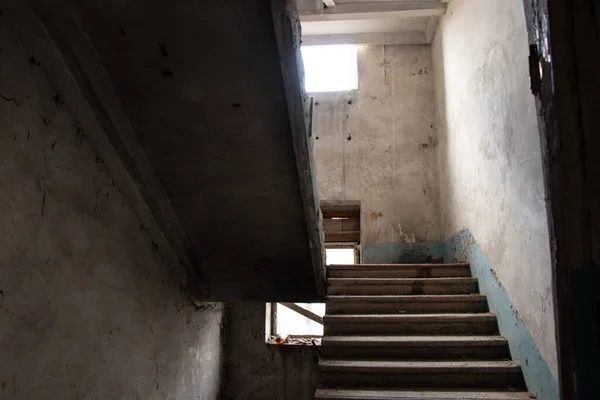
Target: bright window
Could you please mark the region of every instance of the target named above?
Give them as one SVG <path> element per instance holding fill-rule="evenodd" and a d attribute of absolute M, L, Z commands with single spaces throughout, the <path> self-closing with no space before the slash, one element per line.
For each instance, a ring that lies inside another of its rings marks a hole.
<path fill-rule="evenodd" d="M 303 46 L 301 50 L 304 63 L 305 75 L 305 87 L 307 92 L 321 92 L 350 91 L 358 88 L 357 57 L 357 50 L 356 46 L 350 45 L 331 45 L 327 46 Z"/>
<path fill-rule="evenodd" d="M 326 248 L 326 265 L 348 265 L 355 264 L 356 259 L 355 250 L 354 248 Z"/>
<path fill-rule="evenodd" d="M 289 308 L 282 304 L 276 303 L 277 307 L 276 334 L 303 335 L 323 336 L 323 325 L 304 316 Z M 293 303 L 297 306 L 313 313 L 322 318 L 325 313 L 325 303 Z"/>

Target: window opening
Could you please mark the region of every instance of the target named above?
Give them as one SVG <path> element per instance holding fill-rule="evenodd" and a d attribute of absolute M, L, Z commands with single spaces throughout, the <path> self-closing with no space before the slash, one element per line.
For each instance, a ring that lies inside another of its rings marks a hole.
<path fill-rule="evenodd" d="M 358 201 L 331 202 L 325 201 L 321 201 L 321 208 L 323 220 L 323 225 L 326 247 L 332 247 L 331 244 L 336 243 L 341 244 L 345 243 L 350 244 L 356 244 L 360 243 L 360 205 Z"/>
<path fill-rule="evenodd" d="M 318 345 L 323 334 L 323 317 L 325 313 L 325 303 L 269 303 L 267 306 L 266 323 L 268 343 L 285 344 L 295 344 Z M 359 263 L 359 256 L 358 245 L 360 241 L 360 205 L 357 201 L 335 202 L 325 202 L 321 204 L 325 237 L 325 248 L 326 264 L 354 264 Z"/>
<path fill-rule="evenodd" d="M 336 247 L 326 248 L 326 264 L 329 265 L 333 264 L 344 265 L 356 264 L 356 249 L 353 245 L 353 247 Z"/>
<path fill-rule="evenodd" d="M 307 92 L 325 92 L 348 91 L 358 89 L 358 74 L 357 47 L 353 45 L 326 45 L 324 46 L 302 46 L 301 50 L 304 65 L 305 75 L 305 88 Z"/>
<path fill-rule="evenodd" d="M 279 344 L 305 344 L 309 345 L 316 344 L 320 344 L 320 339 L 323 335 L 323 317 L 325 314 L 325 303 L 273 303 L 268 305 L 267 309 L 271 319 L 270 324 L 270 328 L 271 332 L 268 338 L 268 342 Z M 357 259 L 355 246 L 350 247 L 346 244 L 334 245 L 325 248 L 327 264 L 355 264 Z"/>

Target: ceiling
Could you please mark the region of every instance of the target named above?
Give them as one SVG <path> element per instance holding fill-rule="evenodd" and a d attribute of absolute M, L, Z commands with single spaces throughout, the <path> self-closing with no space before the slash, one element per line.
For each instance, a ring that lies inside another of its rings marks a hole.
<path fill-rule="evenodd" d="M 189 277 L 195 299 L 209 300 L 314 301 L 324 289 L 320 226 L 312 179 L 310 142 L 305 119 L 305 100 L 298 68 L 299 48 L 295 16 L 288 13 L 289 0 L 266 2 L 262 0 L 227 1 L 181 1 L 169 8 L 160 0 L 65 0 L 59 7 L 44 0 L 31 0 L 36 12 L 55 42 L 80 89 L 102 123 L 110 142 L 126 165 L 133 180 Z"/>
<path fill-rule="evenodd" d="M 298 0 L 298 6 L 302 25 L 303 45 L 350 44 L 430 44 L 433 40 L 440 17 L 445 13 L 447 0 Z"/>

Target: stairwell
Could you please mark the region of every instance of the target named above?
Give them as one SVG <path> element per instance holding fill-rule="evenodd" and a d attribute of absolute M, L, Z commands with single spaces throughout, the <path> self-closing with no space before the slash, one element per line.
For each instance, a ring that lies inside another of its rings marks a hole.
<path fill-rule="evenodd" d="M 389 399 L 404 400 L 422 399 L 451 400 L 458 399 L 517 400 L 535 398 L 527 392 L 520 365 L 512 361 L 507 340 L 499 335 L 496 317 L 489 312 L 486 297 L 479 293 L 476 279 L 471 278 L 469 264 L 424 264 L 372 265 L 360 264 L 356 265 L 330 265 L 328 269 L 326 311 L 316 399 L 357 400 Z"/>

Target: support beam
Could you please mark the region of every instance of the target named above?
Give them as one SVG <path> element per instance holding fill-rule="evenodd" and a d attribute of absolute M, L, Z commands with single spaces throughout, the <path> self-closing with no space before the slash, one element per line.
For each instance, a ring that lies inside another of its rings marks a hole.
<path fill-rule="evenodd" d="M 303 38 L 303 45 L 339 45 L 344 44 L 367 45 L 395 45 L 418 44 L 426 44 L 430 43 L 423 32 L 406 31 L 404 32 L 368 33 L 337 34 L 323 35 L 305 35 Z"/>
<path fill-rule="evenodd" d="M 296 158 L 296 163 L 300 185 L 300 192 L 304 209 L 316 289 L 319 296 L 324 296 L 326 291 L 324 237 L 315 177 L 312 172 L 314 167 L 314 152 L 311 137 L 311 118 L 309 101 L 303 86 L 304 76 L 303 62 L 300 50 L 301 36 L 300 22 L 295 10 L 295 0 L 271 0 L 271 7 L 274 30 L 276 35 L 291 130 L 293 147 Z"/>
<path fill-rule="evenodd" d="M 422 17 L 441 16 L 445 13 L 446 5 L 441 3 L 423 2 L 394 2 L 372 3 L 359 3 L 337 4 L 336 7 L 324 9 L 318 13 L 303 12 L 300 17 L 302 22 L 333 21 L 373 19 L 392 18 L 415 18 Z"/>
<path fill-rule="evenodd" d="M 439 23 L 440 17 L 432 17 L 434 16 L 430 17 L 428 22 L 425 34 L 426 43 L 432 43 Z"/>
<path fill-rule="evenodd" d="M 307 318 L 322 325 L 323 325 L 323 318 L 316 314 L 312 312 L 301 307 L 294 303 L 278 303 L 285 307 L 297 313 L 298 313 Z"/>

